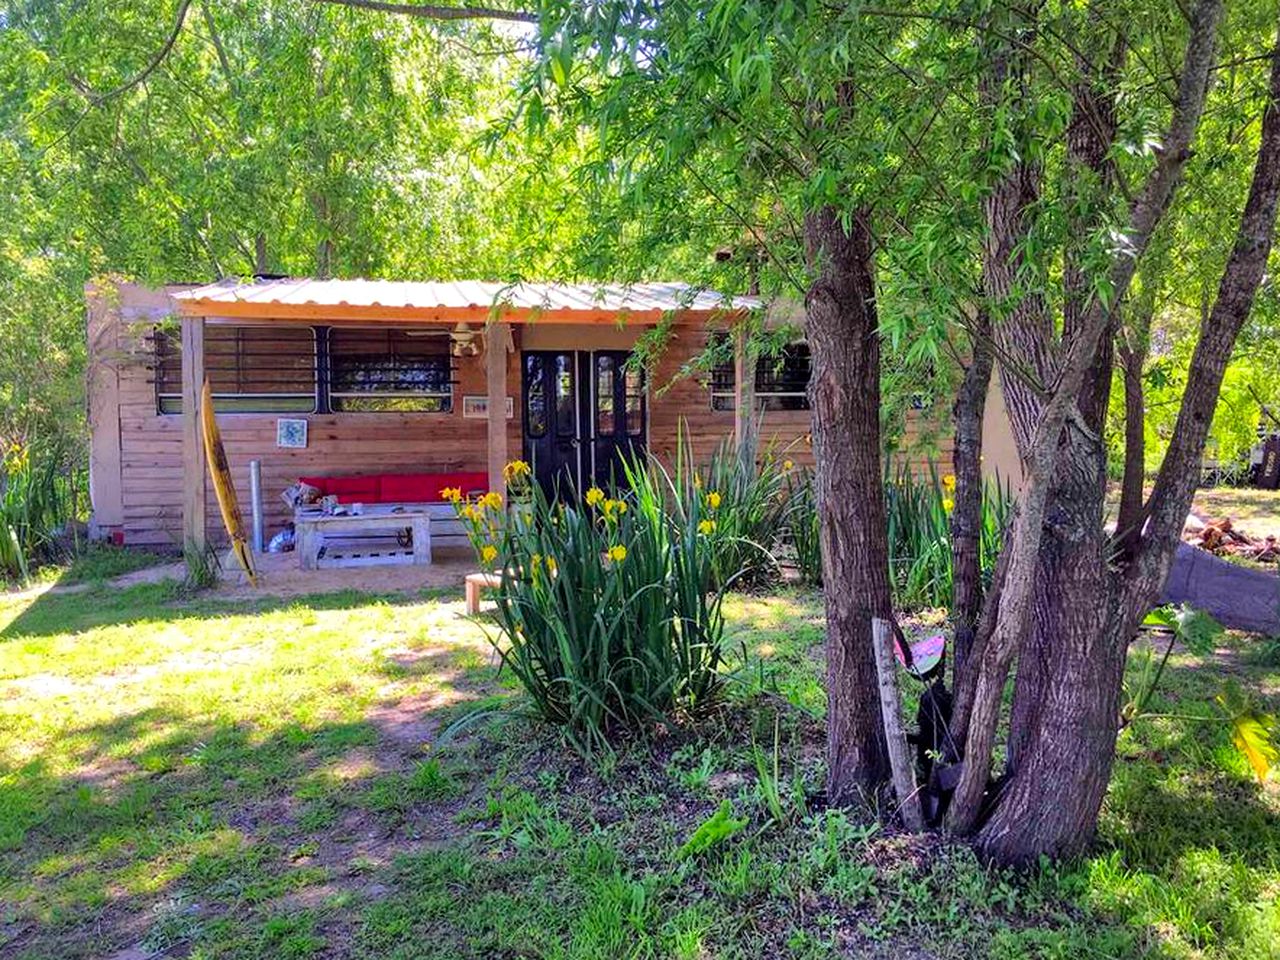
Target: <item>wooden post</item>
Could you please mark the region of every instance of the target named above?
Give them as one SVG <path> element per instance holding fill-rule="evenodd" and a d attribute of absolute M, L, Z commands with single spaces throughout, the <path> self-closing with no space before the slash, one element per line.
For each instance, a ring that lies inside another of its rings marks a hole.
<path fill-rule="evenodd" d="M 735 431 L 739 461 L 743 470 L 752 475 L 756 468 L 757 446 L 757 413 L 755 407 L 756 349 L 751 339 L 750 323 L 745 318 L 740 320 L 733 328 L 735 387 Z"/>
<path fill-rule="evenodd" d="M 893 650 L 894 637 L 891 624 L 882 618 L 872 618 L 872 635 L 879 685 L 879 697 L 895 792 L 899 800 L 902 820 L 907 829 L 919 833 L 924 827 L 914 774 L 901 721 L 900 704 L 897 682 L 897 667 Z"/>
<path fill-rule="evenodd" d="M 206 499 L 207 459 L 201 427 L 201 392 L 205 376 L 204 353 L 204 319 L 200 317 L 183 317 L 182 322 L 182 350 L 181 359 L 182 381 L 183 520 L 183 548 L 203 555 L 206 547 Z"/>
<path fill-rule="evenodd" d="M 487 432 L 488 469 L 489 489 L 505 496 L 506 491 L 503 470 L 509 458 L 506 414 L 507 378 L 507 358 L 510 335 L 509 324 L 494 321 L 489 324 L 486 340 Z"/>

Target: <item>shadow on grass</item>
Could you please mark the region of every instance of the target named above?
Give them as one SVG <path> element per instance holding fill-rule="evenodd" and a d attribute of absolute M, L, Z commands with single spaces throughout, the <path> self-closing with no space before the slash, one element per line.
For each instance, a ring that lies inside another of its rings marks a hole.
<path fill-rule="evenodd" d="M 230 600 L 190 590 L 173 579 L 121 588 L 99 585 L 87 590 L 72 592 L 47 591 L 29 603 L 0 628 L 0 642 L 26 637 L 41 637 L 80 632 L 101 627 L 172 621 L 193 617 L 246 616 L 300 608 L 315 610 L 346 610 L 378 603 L 394 606 L 412 605 L 431 600 L 452 600 L 461 596 L 461 589 L 435 588 L 408 593 L 371 593 L 353 589 L 283 598 L 265 596 L 259 599 Z M 0 602 L 0 619 L 5 607 Z"/>
<path fill-rule="evenodd" d="M 197 721 L 162 707 L 126 714 L 105 723 L 69 727 L 59 739 L 69 759 L 55 768 L 43 756 L 11 769 L 0 765 L 0 942 L 4 957 L 102 957 L 131 946 L 150 956 L 182 944 L 206 944 L 233 955 L 261 950 L 261 938 L 276 918 L 302 913 L 293 900 L 346 875 L 357 852 L 367 855 L 370 836 L 386 846 L 388 859 L 400 848 L 409 849 L 424 807 L 447 794 L 448 775 L 433 767 L 428 777 L 414 776 L 427 762 L 416 759 L 417 745 L 390 744 L 375 715 L 351 722 L 289 723 L 263 734 L 248 723 L 225 719 Z M 446 707 L 423 713 L 427 719 L 445 723 L 457 710 Z M 307 926 L 307 937 L 324 939 L 323 916 Z M 294 955 L 286 942 L 275 955 Z"/>

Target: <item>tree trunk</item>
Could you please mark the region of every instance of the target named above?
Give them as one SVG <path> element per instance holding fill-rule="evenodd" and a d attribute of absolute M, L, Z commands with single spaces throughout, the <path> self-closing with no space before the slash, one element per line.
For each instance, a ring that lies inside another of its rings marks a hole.
<path fill-rule="evenodd" d="M 827 624 L 828 754 L 828 796 L 833 804 L 849 804 L 883 783 L 888 774 L 887 753 L 878 707 L 876 670 L 871 635 L 872 617 L 891 618 L 880 434 L 880 357 L 871 238 L 864 210 L 856 213 L 847 231 L 837 210 L 825 207 L 805 217 L 806 249 L 815 278 L 806 294 L 807 335 L 812 357 L 810 394 L 816 466 L 815 476 Z"/>
<path fill-rule="evenodd" d="M 1124 456 L 1123 471 L 1117 521 L 1117 535 L 1126 553 L 1130 553 L 1140 537 L 1143 514 L 1145 468 L 1145 404 L 1143 374 L 1146 352 L 1144 347 L 1122 347 L 1120 354 L 1125 404 Z"/>
<path fill-rule="evenodd" d="M 948 815 L 948 825 L 959 833 L 979 832 L 979 848 L 1000 862 L 1021 863 L 1074 849 L 1083 821 L 1092 826 L 1109 771 L 1116 719 L 1105 710 L 1119 695 L 1119 670 L 1110 669 L 1131 633 L 1128 616 L 1117 622 L 1101 526 L 1105 450 L 1094 421 L 1105 396 L 1113 314 L 1096 295 L 1076 306 L 1069 338 L 1055 340 L 1041 304 L 1023 293 L 995 324 L 1005 353 L 1034 374 L 1038 365 L 1049 392 L 1014 389 L 1013 371 L 1002 370 L 1007 403 L 1024 465 L 1025 483 L 1005 546 L 1008 557 L 998 605 L 975 640 L 975 676 L 958 685 L 952 731 L 964 748 L 964 764 Z M 1126 232 L 1131 246 L 1109 262 L 1108 279 L 1116 301 L 1125 298 L 1138 261 L 1167 209 L 1187 161 L 1203 111 L 1222 0 L 1201 0 L 1194 10 L 1172 118 L 1160 152 L 1141 192 L 1131 201 Z M 1028 192 L 1020 186 L 1026 164 L 1016 163 L 1000 179 L 986 201 L 984 284 L 992 303 L 1004 303 L 1013 289 Z M 1025 661 L 1019 675 L 1010 748 L 1013 776 L 1001 798 L 986 796 L 1003 692 L 1010 665 L 1020 652 Z M 1009 65 L 996 58 L 991 71 L 998 79 Z M 994 798 L 995 814 L 983 825 Z"/>
<path fill-rule="evenodd" d="M 986 823 L 977 831 L 976 844 L 984 857 L 1003 864 L 1031 865 L 1042 855 L 1069 856 L 1081 852 L 1092 838 L 1113 763 L 1125 657 L 1136 627 L 1161 587 L 1198 479 L 1198 465 L 1227 363 L 1260 284 L 1273 240 L 1280 189 L 1280 46 L 1272 66 L 1270 92 L 1252 184 L 1233 251 L 1226 265 L 1213 309 L 1202 325 L 1177 426 L 1152 496 L 1149 529 L 1142 534 L 1135 553 L 1118 573 L 1108 564 L 1101 526 L 1104 456 L 1095 438 L 1067 429 L 1067 448 L 1060 458 L 1039 557 L 1041 586 L 1036 602 L 1034 635 L 1029 646 L 1040 662 L 1025 675 L 1041 674 L 1023 689 L 1025 662 L 1020 662 L 1010 745 L 1012 774 Z"/>
<path fill-rule="evenodd" d="M 953 410 L 954 431 L 953 466 L 955 485 L 950 525 L 952 540 L 953 572 L 952 618 L 955 632 L 952 651 L 953 675 L 957 676 L 963 672 L 972 645 L 982 601 L 982 586 L 980 560 L 983 494 L 981 463 L 985 407 L 993 366 L 992 352 L 985 338 L 989 335 L 990 325 L 984 314 L 975 320 L 979 335 L 972 338 L 972 357 L 965 371 Z"/>

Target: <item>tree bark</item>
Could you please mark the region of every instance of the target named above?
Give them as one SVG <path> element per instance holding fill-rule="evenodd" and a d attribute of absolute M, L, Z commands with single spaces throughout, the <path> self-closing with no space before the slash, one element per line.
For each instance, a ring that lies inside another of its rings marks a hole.
<path fill-rule="evenodd" d="M 1053 516 L 1040 551 L 1043 582 L 1053 584 L 1037 599 L 1035 649 L 1041 652 L 1050 681 L 1041 685 L 1037 709 L 1012 740 L 1013 774 L 990 819 L 977 831 L 976 842 L 983 856 L 1004 864 L 1031 865 L 1043 854 L 1058 856 L 1079 854 L 1092 838 L 1113 762 L 1123 671 L 1128 645 L 1163 583 L 1199 475 L 1198 466 L 1224 372 L 1263 275 L 1273 239 L 1280 188 L 1280 50 L 1278 46 L 1255 171 L 1237 239 L 1223 275 L 1215 305 L 1203 323 L 1175 433 L 1151 498 L 1150 520 L 1135 553 L 1119 572 L 1109 565 L 1100 522 L 1102 493 L 1088 474 L 1101 468 L 1075 451 L 1062 458 L 1055 479 Z"/>
<path fill-rule="evenodd" d="M 891 619 L 880 431 L 880 354 L 871 235 L 865 211 L 856 211 L 847 230 L 838 210 L 827 206 L 806 215 L 804 227 L 808 255 L 814 279 L 806 295 L 807 335 L 812 357 L 810 393 L 816 466 L 815 475 L 827 625 L 828 755 L 828 798 L 834 805 L 855 802 L 884 782 L 888 774 L 887 749 L 878 709 L 877 678 L 871 635 L 872 618 Z"/>
<path fill-rule="evenodd" d="M 1115 716 L 1107 717 L 1105 705 L 1119 694 L 1107 668 L 1116 656 L 1093 629 L 1110 623 L 1102 599 L 1108 596 L 1106 568 L 1099 553 L 1105 451 L 1098 432 L 1090 427 L 1079 405 L 1110 355 L 1102 339 L 1113 323 L 1112 310 L 1096 295 L 1077 314 L 1071 339 L 1056 343 L 1048 338 L 1040 311 L 1026 312 L 1027 295 L 1018 295 L 1016 260 L 1023 211 L 1016 188 L 1020 162 L 998 184 L 987 203 L 988 237 L 983 271 L 993 303 L 1012 301 L 1005 335 L 1014 357 L 1050 361 L 1052 373 L 1043 392 L 1009 390 L 1011 378 L 1005 377 L 1006 397 L 1024 462 L 1025 485 L 1007 541 L 1007 569 L 989 637 L 980 636 L 976 680 L 958 687 L 952 732 L 964 746 L 964 765 L 948 816 L 950 828 L 964 834 L 979 829 L 978 848 L 1000 862 L 1018 863 L 1074 850 L 1081 822 L 1094 822 L 1107 775 L 1099 776 L 1097 760 L 1114 746 Z M 1194 9 L 1172 119 L 1154 168 L 1129 209 L 1127 233 L 1129 248 L 1111 261 L 1107 278 L 1112 298 L 1122 300 L 1186 164 L 1205 102 L 1222 0 L 1202 0 Z M 1019 673 L 1023 707 L 1020 727 L 1011 738 L 1013 778 L 989 822 L 982 826 L 1001 698 L 1010 667 L 1021 646 L 1033 646 L 1030 657 L 1058 664 L 1049 675 L 1030 667 Z M 1076 745 L 1053 766 L 1054 737 Z M 1078 682 L 1104 684 L 1096 689 L 1077 689 Z"/>
<path fill-rule="evenodd" d="M 1117 521 L 1117 537 L 1127 555 L 1140 538 L 1143 516 L 1145 468 L 1145 400 L 1143 380 L 1143 369 L 1146 357 L 1145 345 L 1139 346 L 1123 346 L 1120 350 L 1125 406 L 1124 461 Z"/>
<path fill-rule="evenodd" d="M 983 494 L 981 463 L 985 408 L 993 367 L 993 356 L 987 339 L 990 334 L 990 324 L 984 313 L 974 319 L 979 334 L 972 338 L 972 356 L 964 374 L 953 409 L 954 434 L 953 465 L 955 485 L 950 526 L 952 541 L 953 573 L 952 617 L 955 634 L 952 648 L 953 676 L 958 676 L 964 671 L 973 642 L 982 600 L 983 589 L 980 564 Z"/>

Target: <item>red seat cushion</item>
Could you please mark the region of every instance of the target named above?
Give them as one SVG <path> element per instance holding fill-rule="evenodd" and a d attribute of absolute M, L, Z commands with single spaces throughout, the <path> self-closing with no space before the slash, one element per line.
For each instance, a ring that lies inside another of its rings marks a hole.
<path fill-rule="evenodd" d="M 299 480 L 320 490 L 321 496 L 337 495 L 339 502 L 394 503 L 411 503 L 438 502 L 444 500 L 443 489 L 457 487 L 465 496 L 480 494 L 488 491 L 488 476 L 484 471 L 444 473 L 395 473 L 332 477 L 303 477 Z"/>
<path fill-rule="evenodd" d="M 433 482 L 434 478 L 430 475 L 422 474 L 385 474 L 380 477 L 380 486 L 383 502 L 396 503 L 432 502 L 441 499 L 438 495 L 438 486 Z"/>
<path fill-rule="evenodd" d="M 335 495 L 340 503 L 363 502 L 380 503 L 380 484 L 378 475 L 365 475 L 318 478 L 301 478 L 303 482 L 313 485 L 322 491 L 322 496 Z"/>

